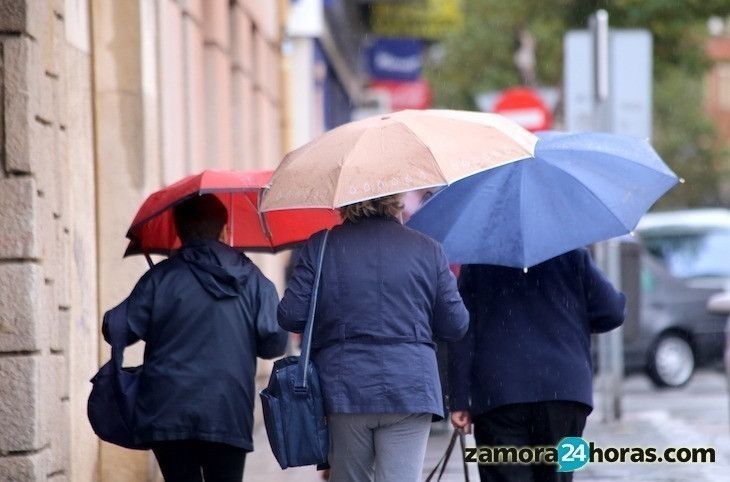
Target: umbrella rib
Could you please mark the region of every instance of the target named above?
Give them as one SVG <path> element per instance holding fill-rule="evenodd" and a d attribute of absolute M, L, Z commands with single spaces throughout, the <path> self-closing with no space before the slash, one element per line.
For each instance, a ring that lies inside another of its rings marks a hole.
<path fill-rule="evenodd" d="M 440 166 L 436 160 L 436 157 L 429 146 L 424 143 L 412 129 L 401 121 L 398 122 L 411 132 L 419 143 L 429 152 L 439 173 L 444 180 L 445 184 L 448 185 L 470 176 L 515 162 L 536 156 L 534 152 L 535 148 L 533 147 L 532 152 L 521 145 L 519 146 L 525 149 L 525 156 L 503 162 L 490 166 L 485 167 L 466 174 L 463 174 L 456 178 L 449 181 L 444 174 Z M 507 132 L 494 126 L 483 126 L 488 127 L 498 130 L 504 134 L 510 136 Z"/>
<path fill-rule="evenodd" d="M 260 209 L 262 199 L 263 189 L 260 189 L 257 198 L 257 206 L 247 197 L 249 196 L 244 196 L 253 209 L 254 208 L 256 212 L 265 237 L 269 243 L 273 246 L 273 238 L 271 233 L 267 222 L 265 218 L 265 214 Z"/>
<path fill-rule="evenodd" d="M 609 206 L 591 189 L 582 181 L 574 175 L 558 166 L 552 163 L 549 163 L 553 166 L 557 168 L 568 176 L 572 178 L 589 193 L 603 206 L 620 225 L 629 231 L 630 231 L 635 227 L 628 227 L 620 220 Z"/>
<path fill-rule="evenodd" d="M 667 167 L 669 169 L 669 173 L 663 171 L 647 165 L 632 159 L 620 155 L 614 154 L 609 154 L 617 158 L 625 161 L 653 171 L 660 174 L 676 179 L 678 176 L 672 170 Z M 549 148 L 545 148 L 548 150 L 561 153 L 570 152 L 582 155 L 585 154 L 585 150 L 574 148 L 563 148 L 559 149 Z M 575 137 L 581 134 L 571 134 L 566 137 Z M 539 157 L 536 151 L 534 157 Z M 661 162 L 661 158 L 657 154 L 657 156 Z M 650 149 L 652 147 L 649 145 Z M 552 164 L 554 162 L 549 162 Z"/>
<path fill-rule="evenodd" d="M 130 233 L 136 228 L 148 222 L 154 218 L 160 215 L 172 207 L 190 198 L 200 195 L 200 191 L 198 190 L 193 192 L 180 198 L 175 201 L 165 205 L 165 207 L 158 210 L 146 217 L 136 223 L 132 224 L 128 230 L 126 237 L 130 238 L 129 237 Z"/>
<path fill-rule="evenodd" d="M 466 216 L 471 209 L 467 205 L 457 213 L 456 218 L 451 221 L 451 226 L 456 225 L 461 221 L 464 216 Z M 437 202 L 436 200 L 442 195 L 446 194 L 446 189 L 438 192 L 422 206 L 423 209 L 428 203 Z M 448 244 L 448 241 L 453 234 L 453 231 L 449 230 L 445 235 L 441 241 L 444 246 Z M 501 190 L 515 174 L 515 172 L 510 172 L 507 179 L 501 183 L 497 188 Z M 475 175 L 484 175 L 485 171 L 481 171 Z M 475 189 L 481 190 L 484 188 L 480 186 Z M 465 182 L 461 179 L 455 182 Z M 514 168 L 510 165 L 510 169 Z M 416 215 L 418 215 L 417 211 Z"/>
<path fill-rule="evenodd" d="M 436 159 L 436 157 L 433 153 L 430 147 L 424 143 L 418 135 L 406 124 L 399 120 L 398 123 L 404 127 L 413 135 L 417 142 L 427 150 L 431 157 L 434 164 L 445 183 L 449 185 L 449 181 L 444 174 L 441 168 Z"/>
<path fill-rule="evenodd" d="M 130 226 L 128 233 L 134 229 L 148 222 L 178 204 L 188 199 L 205 194 L 222 193 L 229 193 L 248 192 L 261 188 L 244 187 L 239 188 L 204 188 L 198 189 L 193 192 L 182 197 L 168 204 L 139 221 Z"/>
<path fill-rule="evenodd" d="M 525 157 L 521 157 L 494 164 L 489 166 L 484 167 L 477 169 L 472 172 L 465 174 L 460 175 L 447 184 L 450 185 L 471 176 L 483 173 L 484 172 L 503 167 L 507 165 L 521 161 L 524 161 L 535 158 L 533 155 L 528 155 Z"/>
<path fill-rule="evenodd" d="M 338 201 L 340 193 L 341 186 L 342 172 L 345 166 L 347 159 L 350 155 L 358 146 L 369 129 L 364 129 L 360 134 L 355 142 L 349 150 L 343 155 L 339 164 L 339 175 L 336 182 L 334 194 L 332 202 L 332 206 L 327 206 L 330 208 L 337 208 Z"/>
<path fill-rule="evenodd" d="M 526 151 L 527 155 L 526 157 L 534 157 L 535 153 L 535 149 L 538 142 L 539 142 L 539 138 L 530 132 L 531 136 L 532 146 L 531 148 L 527 147 L 523 144 L 522 140 L 513 135 L 502 125 L 496 124 L 488 126 L 498 131 L 516 142 L 520 147 Z"/>

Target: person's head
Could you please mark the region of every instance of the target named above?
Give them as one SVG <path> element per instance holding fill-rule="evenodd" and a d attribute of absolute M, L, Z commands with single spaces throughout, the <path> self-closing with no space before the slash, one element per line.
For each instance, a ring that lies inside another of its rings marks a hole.
<path fill-rule="evenodd" d="M 402 200 L 402 193 L 364 201 L 344 206 L 340 208 L 340 214 L 344 221 L 356 222 L 364 218 L 379 216 L 391 216 L 399 219 L 404 206 Z"/>
<path fill-rule="evenodd" d="M 214 240 L 219 240 L 228 219 L 228 212 L 223 203 L 212 193 L 192 197 L 176 205 L 173 211 L 174 220 L 178 235 L 183 245 L 187 244 L 193 241 Z"/>
<path fill-rule="evenodd" d="M 430 199 L 438 188 L 427 188 L 413 191 L 409 191 L 403 194 L 403 201 L 404 207 L 402 217 L 405 224 L 415 213 L 419 209 Z"/>

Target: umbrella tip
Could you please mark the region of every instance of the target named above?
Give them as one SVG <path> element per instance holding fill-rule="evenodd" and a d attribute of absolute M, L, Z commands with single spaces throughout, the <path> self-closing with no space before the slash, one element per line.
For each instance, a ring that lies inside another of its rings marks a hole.
<path fill-rule="evenodd" d="M 526 267 L 524 267 L 523 270 L 524 273 L 528 273 L 528 268 Z"/>
<path fill-rule="evenodd" d="M 682 184 L 684 184 L 686 182 L 684 178 L 679 178 L 679 182 Z"/>
<path fill-rule="evenodd" d="M 629 234 L 631 237 L 635 237 L 636 236 L 635 231 L 630 231 Z"/>

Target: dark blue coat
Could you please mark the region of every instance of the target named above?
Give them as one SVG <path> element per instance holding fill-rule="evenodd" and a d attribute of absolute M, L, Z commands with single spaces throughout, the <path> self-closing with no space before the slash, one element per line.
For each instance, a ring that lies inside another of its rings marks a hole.
<path fill-rule="evenodd" d="M 271 358 L 282 355 L 286 344 L 286 333 L 277 326 L 275 315 L 278 296 L 274 286 L 249 259 L 224 244 L 211 241 L 183 247 L 178 254 L 156 265 L 141 278 L 129 298 L 128 317 L 130 329 L 146 342 L 143 367 L 134 414 L 136 441 L 142 443 L 170 440 L 192 439 L 226 443 L 249 451 L 253 450 L 252 433 L 255 384 L 256 357 Z"/>
<path fill-rule="evenodd" d="M 593 263 L 587 250 L 581 248 L 555 258 L 527 270 L 486 265 L 468 265 L 461 267 L 460 290 L 471 316 L 469 332 L 463 340 L 449 345 L 450 410 L 470 410 L 475 415 L 506 404 L 556 400 L 577 401 L 592 406 L 592 364 L 589 335 L 611 330 L 621 325 L 624 317 L 625 297 L 613 288 Z"/>
<path fill-rule="evenodd" d="M 313 335 L 313 358 L 322 383 L 327 413 L 430 413 L 443 416 L 443 405 L 435 353 L 434 339 L 457 340 L 465 335 L 468 325 L 468 316 L 440 245 L 432 239 L 403 226 L 394 217 L 365 218 L 357 223 L 346 222 L 331 231 L 325 255 Z M 278 315 L 280 325 L 289 331 L 302 332 L 307 318 L 317 256 L 323 235 L 322 231 L 311 238 L 303 247 L 288 288 L 279 306 Z"/>

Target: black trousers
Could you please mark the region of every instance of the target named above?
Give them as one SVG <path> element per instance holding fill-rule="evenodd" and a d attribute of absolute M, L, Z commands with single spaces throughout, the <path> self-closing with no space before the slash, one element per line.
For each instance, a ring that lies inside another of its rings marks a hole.
<path fill-rule="evenodd" d="M 163 476 L 166 482 L 242 482 L 246 452 L 243 449 L 226 444 L 193 440 L 182 440 L 180 441 L 168 441 L 155 443 L 152 449 L 158 462 Z"/>
<path fill-rule="evenodd" d="M 473 420 L 475 437 L 477 446 L 513 446 L 517 447 L 534 446 L 555 446 L 560 439 L 569 436 L 581 436 L 591 407 L 581 403 L 566 401 L 547 401 L 543 402 L 513 404 L 499 407 L 486 413 L 475 416 Z M 500 465 L 479 465 L 480 478 L 482 482 L 572 482 L 572 473 L 558 473 L 556 465 L 545 464 L 541 465 L 500 464 Z"/>

